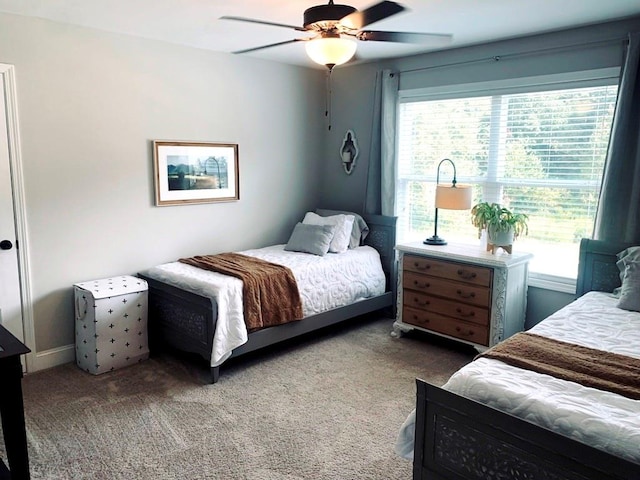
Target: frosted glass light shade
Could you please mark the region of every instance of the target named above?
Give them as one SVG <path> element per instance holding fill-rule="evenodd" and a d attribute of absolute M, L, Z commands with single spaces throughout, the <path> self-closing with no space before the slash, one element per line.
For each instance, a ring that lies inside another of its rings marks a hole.
<path fill-rule="evenodd" d="M 472 201 L 472 189 L 470 185 L 462 185 L 458 184 L 454 186 L 448 185 L 439 185 L 436 186 L 435 207 L 440 209 L 461 210 L 470 209 Z"/>
<path fill-rule="evenodd" d="M 356 51 L 357 45 L 355 41 L 349 39 L 338 37 L 325 37 L 311 40 L 305 43 L 306 52 L 311 59 L 315 62 L 322 65 L 331 65 L 331 66 L 344 64 L 352 58 Z"/>

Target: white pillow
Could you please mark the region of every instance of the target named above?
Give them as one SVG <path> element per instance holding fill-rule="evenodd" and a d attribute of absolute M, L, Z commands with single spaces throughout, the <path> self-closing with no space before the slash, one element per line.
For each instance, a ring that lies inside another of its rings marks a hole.
<path fill-rule="evenodd" d="M 336 228 L 333 238 L 330 243 L 329 252 L 336 253 L 342 253 L 348 250 L 352 229 L 355 216 L 342 214 L 332 216 L 324 217 L 311 212 L 307 212 L 303 220 L 302 224 L 319 225 L 334 225 Z"/>
<path fill-rule="evenodd" d="M 353 212 L 325 209 L 316 209 L 315 213 L 321 216 L 326 217 L 339 214 L 344 214 L 348 216 L 354 216 L 354 219 L 349 248 L 353 249 L 362 245 L 370 230 L 364 219 L 358 214 Z"/>

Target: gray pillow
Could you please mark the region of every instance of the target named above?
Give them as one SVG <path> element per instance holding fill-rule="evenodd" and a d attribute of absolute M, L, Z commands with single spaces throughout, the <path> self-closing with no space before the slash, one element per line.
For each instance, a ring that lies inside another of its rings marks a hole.
<path fill-rule="evenodd" d="M 369 232 L 369 228 L 362 216 L 356 213 L 348 211 L 324 209 L 316 209 L 315 213 L 324 217 L 336 215 L 340 214 L 351 215 L 355 217 L 353 224 L 349 246 L 350 250 L 363 244 L 364 240 Z"/>
<path fill-rule="evenodd" d="M 622 309 L 640 312 L 640 261 L 633 261 L 623 260 L 624 264 L 624 270 L 622 284 L 620 291 L 620 295 L 617 307 Z"/>
<path fill-rule="evenodd" d="M 623 279 L 625 272 L 625 262 L 640 262 L 640 246 L 633 246 L 625 249 L 617 254 L 618 261 L 616 263 L 620 273 L 620 280 L 622 284 Z M 614 295 L 619 296 L 621 292 L 621 286 L 613 290 Z"/>
<path fill-rule="evenodd" d="M 320 256 L 324 256 L 328 252 L 330 244 L 335 232 L 336 225 L 318 225 L 304 224 L 299 221 L 295 227 L 284 250 L 291 251 L 308 253 Z"/>

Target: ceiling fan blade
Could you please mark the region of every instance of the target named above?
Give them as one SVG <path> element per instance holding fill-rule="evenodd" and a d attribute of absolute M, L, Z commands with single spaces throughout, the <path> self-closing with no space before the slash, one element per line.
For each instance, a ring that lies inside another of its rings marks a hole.
<path fill-rule="evenodd" d="M 348 28 L 356 29 L 360 29 L 368 25 L 379 21 L 405 10 L 405 7 L 393 1 L 382 1 L 363 10 L 354 12 L 344 17 L 340 20 L 340 24 Z"/>
<path fill-rule="evenodd" d="M 446 45 L 451 43 L 453 36 L 449 34 L 423 33 L 411 32 L 368 31 L 361 31 L 356 34 L 356 39 L 364 41 L 378 41 L 387 42 L 410 43 L 425 44 Z"/>
<path fill-rule="evenodd" d="M 223 16 L 219 19 L 237 21 L 253 23 L 266 25 L 273 26 L 288 28 L 293 29 L 299 31 L 308 31 L 303 27 L 295 26 L 291 25 L 272 22 L 242 17 L 232 16 Z"/>
<path fill-rule="evenodd" d="M 261 46 L 232 52 L 232 53 L 237 54 L 241 54 L 260 50 L 264 49 L 283 45 L 302 41 L 306 41 L 309 39 L 293 39 L 291 40 L 290 40 Z"/>

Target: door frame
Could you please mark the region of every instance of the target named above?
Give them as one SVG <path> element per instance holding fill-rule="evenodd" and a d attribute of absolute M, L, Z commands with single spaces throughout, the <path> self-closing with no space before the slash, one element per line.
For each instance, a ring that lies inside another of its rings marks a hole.
<path fill-rule="evenodd" d="M 4 93 L 6 108 L 7 133 L 13 202 L 16 233 L 18 264 L 20 283 L 24 340 L 27 347 L 31 349 L 31 353 L 25 355 L 27 373 L 35 370 L 35 335 L 34 326 L 28 239 L 24 187 L 24 182 L 20 144 L 16 83 L 15 78 L 15 67 L 12 65 L 0 63 L 0 73 L 4 81 Z"/>

